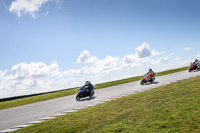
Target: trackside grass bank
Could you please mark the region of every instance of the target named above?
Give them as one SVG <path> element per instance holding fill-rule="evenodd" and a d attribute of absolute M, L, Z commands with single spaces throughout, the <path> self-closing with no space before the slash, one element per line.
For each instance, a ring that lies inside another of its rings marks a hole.
<path fill-rule="evenodd" d="M 46 94 L 35 96 L 23 98 L 9 101 L 1 102 L 0 103 L 0 109 L 4 109 L 18 106 L 28 104 L 42 101 L 47 100 L 53 99 L 56 98 L 70 95 L 75 94 L 77 93 L 78 89 L 79 88 L 75 89 L 68 90 L 52 93 Z M 143 79 L 142 78 L 142 76 L 136 76 L 138 77 L 134 77 L 120 80 L 108 82 L 106 83 L 97 84 L 96 90 L 97 89 L 99 89 L 116 85 L 127 83 L 139 80 Z M 157 76 L 159 76 L 172 73 L 183 71 L 188 69 L 190 67 L 182 67 L 184 68 L 172 69 L 174 70 L 169 70 L 162 72 L 157 73 Z"/>
<path fill-rule="evenodd" d="M 140 133 L 153 132 L 177 132 L 184 133 L 193 132 L 200 133 L 200 76 L 196 77 L 174 83 L 142 92 L 134 94 L 114 100 L 75 112 L 36 124 L 16 131 L 16 133 L 37 133 L 41 132 L 56 133 L 73 133 L 77 132 L 98 133 L 121 132 L 136 132 Z"/>

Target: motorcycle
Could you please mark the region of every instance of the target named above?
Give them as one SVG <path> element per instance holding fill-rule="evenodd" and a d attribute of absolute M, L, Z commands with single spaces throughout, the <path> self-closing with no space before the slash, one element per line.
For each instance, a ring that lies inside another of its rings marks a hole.
<path fill-rule="evenodd" d="M 189 72 L 190 72 L 194 70 L 198 70 L 199 72 L 200 69 L 199 64 L 191 63 L 190 65 Z"/>
<path fill-rule="evenodd" d="M 152 83 L 153 81 L 154 83 L 156 73 L 153 73 L 152 78 L 149 78 L 152 76 L 149 74 L 144 74 L 143 78 L 141 82 L 141 85 L 143 85 L 148 82 Z"/>
<path fill-rule="evenodd" d="M 96 86 L 97 85 L 94 85 L 92 90 L 90 91 L 91 92 L 87 91 L 87 87 L 83 87 L 85 86 L 79 88 L 78 93 L 76 96 L 76 100 L 78 101 L 82 98 L 89 96 L 90 99 L 94 94 L 95 93 L 94 90 Z"/>

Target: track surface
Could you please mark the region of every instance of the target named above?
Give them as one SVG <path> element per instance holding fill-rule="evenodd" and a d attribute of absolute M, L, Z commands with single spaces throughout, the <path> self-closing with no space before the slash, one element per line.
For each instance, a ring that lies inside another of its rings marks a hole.
<path fill-rule="evenodd" d="M 189 73 L 188 71 L 181 71 L 183 72 L 179 72 L 162 76 L 156 77 L 156 80 L 151 84 L 147 84 L 142 86 L 140 85 L 140 81 L 137 81 L 120 85 L 109 87 L 103 89 L 95 90 L 95 94 L 93 98 L 91 99 L 87 98 L 83 99 L 80 100 L 82 101 L 76 101 L 75 98 L 76 95 L 72 95 L 45 101 L 26 105 L 10 108 L 8 109 L 0 110 L 0 131 L 2 131 L 10 128 L 29 123 L 30 122 L 41 120 L 41 119 L 46 117 L 53 116 L 60 113 L 76 109 L 90 105 L 94 105 L 100 102 L 109 100 L 113 98 L 135 93 L 147 90 L 170 83 L 185 79 L 199 75 L 200 75 L 200 71 L 198 72 L 193 72 Z"/>

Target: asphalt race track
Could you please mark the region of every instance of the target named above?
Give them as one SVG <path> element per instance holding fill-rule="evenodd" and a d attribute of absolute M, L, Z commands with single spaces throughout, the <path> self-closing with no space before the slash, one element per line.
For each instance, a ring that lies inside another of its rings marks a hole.
<path fill-rule="evenodd" d="M 95 90 L 95 94 L 94 94 L 93 98 L 89 99 L 90 98 L 81 99 L 80 101 L 76 101 L 76 95 L 72 95 L 45 101 L 26 105 L 10 108 L 8 109 L 0 110 L 0 132 L 8 132 L 25 127 L 29 125 L 43 121 L 47 119 L 53 118 L 57 116 L 75 111 L 84 108 L 96 105 L 112 99 L 131 94 L 151 89 L 160 86 L 181 80 L 200 75 L 200 71 L 195 71 L 190 73 L 187 71 L 181 71 L 183 72 L 179 72 L 162 76 L 156 77 L 156 79 L 153 84 L 140 85 L 140 81 L 137 81 L 120 85 L 109 87 L 103 89 Z"/>

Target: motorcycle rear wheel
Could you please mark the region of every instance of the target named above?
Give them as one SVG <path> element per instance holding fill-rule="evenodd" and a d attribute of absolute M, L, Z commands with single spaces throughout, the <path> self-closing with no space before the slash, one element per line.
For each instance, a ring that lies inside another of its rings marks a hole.
<path fill-rule="evenodd" d="M 94 94 L 94 90 L 93 89 L 89 97 L 91 98 Z"/>

